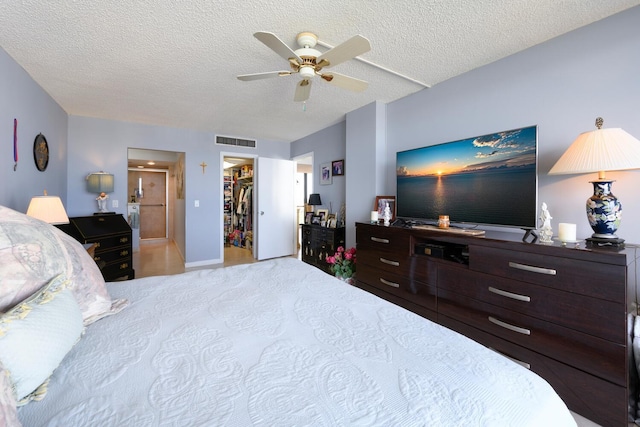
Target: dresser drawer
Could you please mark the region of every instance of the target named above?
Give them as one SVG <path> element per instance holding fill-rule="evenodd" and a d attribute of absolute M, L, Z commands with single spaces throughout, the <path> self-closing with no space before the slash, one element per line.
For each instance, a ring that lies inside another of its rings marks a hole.
<path fill-rule="evenodd" d="M 106 250 L 110 250 L 115 247 L 122 246 L 131 246 L 131 238 L 130 234 L 123 234 L 119 235 L 99 238 L 91 239 L 91 242 L 96 244 L 96 252 L 98 252 Z"/>
<path fill-rule="evenodd" d="M 100 262 L 109 263 L 113 262 L 117 260 L 127 259 L 131 258 L 132 255 L 130 246 L 120 246 L 122 247 L 110 248 L 108 250 L 96 251 L 95 250 L 93 259 L 98 263 Z"/>
<path fill-rule="evenodd" d="M 483 302 L 449 291 L 438 288 L 438 313 L 458 320 L 486 332 L 535 351 L 542 351 L 551 358 L 558 360 L 622 386 L 626 386 L 626 365 L 625 361 L 626 351 L 625 345 L 615 343 L 509 310 Z"/>
<path fill-rule="evenodd" d="M 577 294 L 519 281 L 507 279 L 439 264 L 437 272 L 439 289 L 448 290 L 481 301 L 582 332 L 622 345 L 626 344 L 626 318 L 624 305 L 583 295 Z"/>
<path fill-rule="evenodd" d="M 626 270 L 625 266 L 591 262 L 573 259 L 481 246 L 471 245 L 470 250 L 470 269 L 481 272 L 589 296 L 623 304 L 626 297 Z"/>
<path fill-rule="evenodd" d="M 372 225 L 357 224 L 356 231 L 356 238 L 358 250 L 365 249 L 370 249 L 380 251 L 394 252 L 401 256 L 410 256 L 410 235 L 407 230 L 395 227 L 388 227 Z"/>
<path fill-rule="evenodd" d="M 447 327 L 471 338 L 500 353 L 531 370 L 545 379 L 556 391 L 571 410 L 603 426 L 627 426 L 626 414 L 628 397 L 626 388 L 621 385 L 617 385 L 563 363 L 490 334 L 484 332 L 446 316 L 438 315 L 438 322 Z M 593 404 L 598 401 L 602 404 Z"/>
<path fill-rule="evenodd" d="M 436 310 L 436 288 L 415 280 L 411 280 L 408 276 L 395 274 L 381 269 L 373 268 L 368 268 L 362 271 L 358 270 L 357 279 L 371 286 L 430 310 Z"/>
<path fill-rule="evenodd" d="M 364 250 L 358 250 L 357 257 L 358 269 L 358 273 L 362 270 L 368 270 L 370 267 L 386 271 L 400 275 L 409 275 L 410 272 L 411 258 L 404 254 L 399 254 L 391 252 L 386 252 L 368 249 Z"/>

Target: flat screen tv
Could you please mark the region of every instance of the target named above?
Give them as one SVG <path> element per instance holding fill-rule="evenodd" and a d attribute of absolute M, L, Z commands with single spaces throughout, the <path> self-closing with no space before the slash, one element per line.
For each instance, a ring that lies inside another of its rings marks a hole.
<path fill-rule="evenodd" d="M 531 230 L 536 228 L 537 220 L 537 126 L 530 126 L 471 138 L 398 152 L 396 158 L 397 189 L 396 198 L 397 217 L 405 221 L 432 224 L 436 224 L 440 215 L 448 215 L 452 224 L 466 224 L 500 226 Z"/>

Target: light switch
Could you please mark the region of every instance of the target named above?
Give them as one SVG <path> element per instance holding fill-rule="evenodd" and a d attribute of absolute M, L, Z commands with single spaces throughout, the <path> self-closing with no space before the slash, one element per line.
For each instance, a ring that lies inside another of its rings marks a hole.
<path fill-rule="evenodd" d="M 119 207 L 119 203 L 118 200 L 112 200 L 112 206 L 113 208 L 117 208 Z"/>
<path fill-rule="evenodd" d="M 199 207 L 200 203 L 199 204 L 199 200 L 195 200 L 194 202 L 194 206 L 197 207 Z"/>

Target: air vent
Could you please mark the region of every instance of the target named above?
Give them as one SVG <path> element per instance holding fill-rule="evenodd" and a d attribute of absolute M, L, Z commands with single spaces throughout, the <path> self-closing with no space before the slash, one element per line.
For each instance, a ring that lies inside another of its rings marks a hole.
<path fill-rule="evenodd" d="M 216 136 L 216 144 L 225 145 L 245 147 L 256 148 L 256 141 L 254 140 L 243 139 L 223 136 Z"/>

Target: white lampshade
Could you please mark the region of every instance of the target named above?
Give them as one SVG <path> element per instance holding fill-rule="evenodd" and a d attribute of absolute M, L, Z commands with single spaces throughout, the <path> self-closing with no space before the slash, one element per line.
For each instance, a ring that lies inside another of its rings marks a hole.
<path fill-rule="evenodd" d="M 640 141 L 625 131 L 619 128 L 599 129 L 580 134 L 567 150 L 550 170 L 548 174 L 574 174 L 600 172 L 599 179 L 604 179 L 604 171 L 635 169 L 640 169 Z M 601 119 L 595 123 L 602 125 Z"/>
<path fill-rule="evenodd" d="M 621 222 L 622 214 L 622 205 L 615 195 L 611 192 L 613 180 L 606 179 L 605 175 L 606 171 L 640 169 L 640 141 L 620 128 L 602 129 L 603 119 L 599 117 L 596 120 L 596 130 L 580 134 L 550 170 L 548 174 L 574 174 L 598 172 L 598 179 L 591 182 L 593 186 L 593 195 L 586 201 L 586 214 L 594 233 L 587 241 L 592 244 L 603 244 L 622 248 L 625 239 L 621 239 L 615 234 Z"/>
<path fill-rule="evenodd" d="M 44 196 L 36 196 L 32 198 L 28 207 L 26 214 L 30 216 L 51 224 L 66 224 L 70 222 L 61 200 L 58 196 L 48 196 L 45 190 Z"/>

